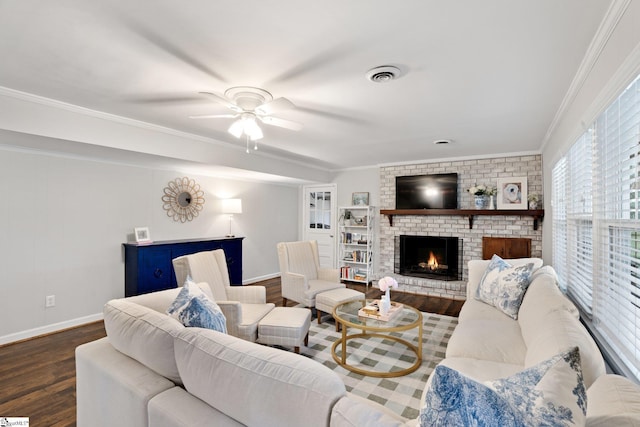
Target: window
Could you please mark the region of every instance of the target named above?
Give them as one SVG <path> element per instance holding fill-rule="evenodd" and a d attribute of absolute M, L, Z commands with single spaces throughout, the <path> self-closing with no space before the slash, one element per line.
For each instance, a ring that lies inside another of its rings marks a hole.
<path fill-rule="evenodd" d="M 592 231 L 592 132 L 588 131 L 573 145 L 568 153 L 556 166 L 553 173 L 554 191 L 552 195 L 554 214 L 554 265 L 558 266 L 558 273 L 561 286 L 581 308 L 583 312 L 590 316 L 592 307 L 592 262 L 593 258 Z"/>
<path fill-rule="evenodd" d="M 554 167 L 552 177 L 552 196 L 554 253 L 553 257 L 562 286 L 591 321 L 594 332 L 613 356 L 632 374 L 640 379 L 640 76 L 593 122 L 591 129 L 583 134 L 564 157 Z"/>

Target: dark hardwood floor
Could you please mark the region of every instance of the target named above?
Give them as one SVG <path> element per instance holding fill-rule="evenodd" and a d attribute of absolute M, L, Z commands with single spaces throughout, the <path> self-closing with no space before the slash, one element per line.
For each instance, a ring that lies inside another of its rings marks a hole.
<path fill-rule="evenodd" d="M 0 346 L 0 417 L 29 417 L 31 427 L 48 426 L 76 426 L 75 362 L 74 351 L 78 345 L 98 339 L 106 335 L 103 322 L 100 321 L 16 343 Z M 457 317 L 463 302 L 446 299 L 399 292 L 391 292 L 392 300 L 413 306 L 422 311 Z M 267 287 L 267 300 L 281 307 L 282 303 L 279 277 L 256 283 Z M 382 293 L 377 289 L 369 288 L 367 298 L 378 298 Z M 348 286 L 364 292 L 364 285 L 350 285 Z M 287 305 L 295 305 L 291 302 Z"/>

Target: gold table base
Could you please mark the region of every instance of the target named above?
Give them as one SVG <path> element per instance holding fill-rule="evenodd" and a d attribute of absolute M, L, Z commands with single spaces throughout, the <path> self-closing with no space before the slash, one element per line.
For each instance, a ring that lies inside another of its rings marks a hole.
<path fill-rule="evenodd" d="M 363 330 L 362 333 L 347 335 L 347 325 L 342 321 L 342 337 L 333 343 L 331 350 L 333 359 L 341 366 L 348 370 L 362 375 L 381 378 L 387 378 L 403 376 L 413 372 L 421 366 L 422 362 L 422 337 L 423 331 L 422 316 L 420 316 L 418 324 L 418 347 L 405 340 L 391 335 L 380 333 L 368 333 Z M 363 369 L 351 365 L 347 363 L 347 340 L 362 338 L 366 339 L 371 337 L 375 337 L 394 341 L 404 345 L 416 355 L 416 360 L 413 365 L 405 369 L 389 372 L 382 372 Z M 417 326 L 407 325 L 409 327 L 402 327 L 390 328 L 389 332 L 401 330 L 407 330 Z M 341 345 L 341 353 L 339 357 L 336 352 L 336 348 Z"/>

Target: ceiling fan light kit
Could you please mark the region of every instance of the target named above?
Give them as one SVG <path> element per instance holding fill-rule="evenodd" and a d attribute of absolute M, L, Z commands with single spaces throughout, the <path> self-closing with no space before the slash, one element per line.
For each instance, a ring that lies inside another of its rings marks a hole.
<path fill-rule="evenodd" d="M 261 129 L 257 124 L 255 114 L 249 113 L 242 113 L 240 118 L 231 124 L 228 130 L 228 132 L 237 138 L 239 138 L 244 135 L 253 141 L 263 138 L 263 133 Z"/>
<path fill-rule="evenodd" d="M 258 149 L 256 141 L 264 137 L 262 130 L 258 124 L 257 120 L 269 125 L 285 128 L 291 130 L 301 130 L 302 124 L 271 116 L 271 114 L 286 110 L 295 108 L 294 104 L 286 98 L 280 98 L 274 99 L 272 94 L 261 88 L 246 86 L 236 86 L 226 90 L 223 97 L 212 92 L 200 92 L 200 94 L 207 96 L 235 112 L 234 114 L 189 116 L 194 119 L 207 118 L 238 118 L 228 129 L 229 133 L 237 138 L 245 136 L 247 144 L 247 154 L 249 150 L 249 141 L 255 141 L 254 150 Z"/>

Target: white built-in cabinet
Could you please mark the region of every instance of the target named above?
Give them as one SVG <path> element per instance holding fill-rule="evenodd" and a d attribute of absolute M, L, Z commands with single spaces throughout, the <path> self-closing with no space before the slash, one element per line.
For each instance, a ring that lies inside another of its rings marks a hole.
<path fill-rule="evenodd" d="M 373 250 L 375 239 L 376 221 L 377 217 L 376 210 L 373 206 L 347 206 L 339 208 L 339 223 L 338 258 L 341 280 L 368 284 L 373 278 L 374 269 L 373 262 L 374 258 Z"/>

